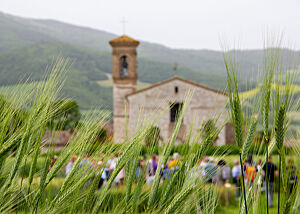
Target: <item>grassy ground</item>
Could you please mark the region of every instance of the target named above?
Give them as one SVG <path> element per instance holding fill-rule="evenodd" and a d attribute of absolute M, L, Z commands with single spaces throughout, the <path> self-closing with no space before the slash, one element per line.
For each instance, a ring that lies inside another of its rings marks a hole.
<path fill-rule="evenodd" d="M 216 212 L 218 214 L 231 214 L 238 213 L 239 209 L 239 201 L 235 200 L 235 191 L 234 187 L 228 188 L 227 189 L 229 197 L 230 203 L 229 205 L 225 205 L 224 196 L 227 193 L 225 189 L 226 188 L 220 187 L 219 191 L 218 189 L 219 195 L 219 203 L 221 204 L 218 208 Z M 49 195 L 53 195 L 52 198 L 55 194 L 55 193 L 58 189 L 58 187 L 62 185 L 64 178 L 62 177 L 58 177 L 54 178 L 52 183 L 47 188 L 45 193 L 49 196 Z M 124 186 L 122 187 L 113 187 L 110 191 L 116 195 L 125 193 L 125 188 Z M 274 194 L 274 207 L 269 210 L 270 214 L 277 213 L 277 195 Z M 40 177 L 33 179 L 33 186 L 39 184 Z M 146 191 L 148 190 L 149 192 L 149 188 L 146 184 L 143 189 Z M 26 186 L 27 180 L 28 179 L 24 179 L 23 181 Z M 250 210 L 249 214 L 253 213 L 251 209 Z M 262 200 L 266 199 L 263 195 Z M 19 179 L 19 182 L 21 182 L 21 179 Z"/>
<path fill-rule="evenodd" d="M 112 87 L 113 82 L 112 79 L 111 74 L 107 74 L 108 78 L 108 80 L 104 80 L 98 81 L 96 82 L 101 86 L 108 87 Z M 147 87 L 151 85 L 152 84 L 140 81 L 137 81 L 137 89 L 141 89 Z"/>
<path fill-rule="evenodd" d="M 235 203 L 228 206 L 225 206 L 219 207 L 216 213 L 217 214 L 232 214 L 239 213 L 239 202 L 235 202 Z M 269 209 L 269 214 L 273 214 L 277 213 L 277 198 L 275 194 L 274 197 L 274 205 L 273 207 Z M 250 207 L 249 214 L 255 214 L 251 208 Z M 265 197 L 260 198 L 263 200 L 265 200 Z M 263 194 L 264 196 L 266 195 L 264 194 Z"/>

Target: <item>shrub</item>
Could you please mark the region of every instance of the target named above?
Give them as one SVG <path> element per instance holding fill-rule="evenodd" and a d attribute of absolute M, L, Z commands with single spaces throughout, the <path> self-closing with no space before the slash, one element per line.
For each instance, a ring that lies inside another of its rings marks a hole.
<path fill-rule="evenodd" d="M 160 134 L 161 132 L 159 127 L 155 126 L 151 126 L 148 132 L 145 137 L 145 142 L 147 146 L 157 146 L 159 144 L 159 140 L 163 139 L 161 138 L 161 134 Z"/>

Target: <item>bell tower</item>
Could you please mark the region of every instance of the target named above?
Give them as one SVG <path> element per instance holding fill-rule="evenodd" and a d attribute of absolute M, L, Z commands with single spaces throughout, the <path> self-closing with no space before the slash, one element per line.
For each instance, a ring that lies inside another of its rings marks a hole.
<path fill-rule="evenodd" d="M 136 49 L 140 42 L 136 40 L 125 35 L 123 35 L 110 41 L 109 43 L 112 47 L 112 68 L 113 90 L 113 121 L 114 137 L 114 141 L 120 143 L 124 141 L 126 136 L 126 119 L 128 116 L 128 103 L 126 99 L 126 95 L 133 93 L 136 89 L 137 75 L 137 59 L 136 61 L 137 54 Z"/>

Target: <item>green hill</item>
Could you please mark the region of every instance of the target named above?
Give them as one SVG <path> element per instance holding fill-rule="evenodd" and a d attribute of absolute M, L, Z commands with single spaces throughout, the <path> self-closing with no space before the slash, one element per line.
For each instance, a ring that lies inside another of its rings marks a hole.
<path fill-rule="evenodd" d="M 67 75 L 67 78 L 61 94 L 62 96 L 77 100 L 82 110 L 100 106 L 105 109 L 112 110 L 112 91 L 111 87 L 103 87 L 96 82 L 103 80 L 107 80 L 107 74 L 111 74 L 112 68 L 111 53 L 97 51 L 83 47 L 55 41 L 48 41 L 46 42 L 41 42 L 15 49 L 5 51 L 0 54 L 0 86 L 17 85 L 21 80 L 42 81 L 45 75 L 47 66 L 52 64 L 57 57 L 67 57 L 71 59 L 72 64 Z M 138 64 L 139 76 L 141 81 L 147 83 L 152 83 L 160 81 L 164 79 L 169 78 L 175 74 L 172 69 L 172 65 L 156 61 L 140 58 Z M 221 76 L 215 76 L 213 79 L 211 75 L 203 73 L 201 76 L 198 72 L 185 68 L 180 68 L 181 75 L 186 78 L 195 80 L 215 88 L 222 87 L 221 89 L 225 89 L 225 83 Z M 216 78 L 224 84 L 216 84 L 215 80 Z"/>
<path fill-rule="evenodd" d="M 108 43 L 109 40 L 117 36 L 107 32 L 90 28 L 78 26 L 52 20 L 43 20 L 22 18 L 2 13 L 0 13 L 0 27 L 1 31 L 0 40 L 0 51 L 10 49 L 37 42 L 55 40 L 76 45 L 90 48 L 99 51 L 110 52 L 111 49 Z M 141 44 L 138 50 L 140 57 L 162 62 L 174 65 L 175 63 L 183 67 L 202 72 L 225 75 L 222 53 L 220 51 L 202 50 L 194 50 L 172 49 L 162 45 L 141 41 Z M 243 73 L 242 78 L 247 78 L 255 76 L 264 54 L 263 50 L 245 50 L 236 52 L 240 59 L 240 64 L 243 69 L 241 72 Z M 284 50 L 284 57 L 293 54 L 296 58 L 300 58 L 300 52 L 298 51 Z"/>
<path fill-rule="evenodd" d="M 58 56 L 71 58 L 73 63 L 68 74 L 66 82 L 60 96 L 76 99 L 79 103 L 81 109 L 87 109 L 100 106 L 108 110 L 112 110 L 112 90 L 108 82 L 107 74 L 111 74 L 112 67 L 111 49 L 107 41 L 117 36 L 107 32 L 84 27 L 77 26 L 52 20 L 42 20 L 22 18 L 6 14 L 0 12 L 0 86 L 10 86 L 15 87 L 20 81 L 29 79 L 33 82 L 43 80 L 47 66 L 52 64 Z M 138 49 L 138 74 L 140 82 L 147 84 L 161 81 L 176 75 L 189 79 L 214 88 L 224 90 L 226 86 L 226 75 L 222 56 L 222 52 L 207 50 L 189 50 L 173 49 L 160 45 L 142 41 Z M 263 50 L 252 50 L 250 51 L 239 51 L 240 63 L 243 68 L 241 78 L 245 80 L 254 76 L 256 77 L 258 65 L 263 57 Z M 293 54 L 298 57 L 300 53 L 295 51 L 285 50 L 285 56 Z M 177 71 L 173 70 L 174 64 L 177 64 Z"/>

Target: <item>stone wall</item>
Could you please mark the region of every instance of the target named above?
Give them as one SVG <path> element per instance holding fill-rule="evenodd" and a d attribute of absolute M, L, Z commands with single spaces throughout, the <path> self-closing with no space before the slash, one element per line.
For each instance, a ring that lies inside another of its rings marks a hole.
<path fill-rule="evenodd" d="M 235 144 L 234 130 L 232 125 L 231 123 L 227 123 L 225 127 L 226 131 L 226 144 Z"/>
<path fill-rule="evenodd" d="M 128 106 L 126 98 L 126 95 L 131 93 L 135 91 L 136 86 L 135 85 L 127 84 L 114 84 L 113 87 L 113 97 L 114 95 L 113 102 L 113 110 L 114 108 L 113 115 L 113 120 L 114 140 L 115 142 L 119 143 L 124 141 L 126 122 L 126 118 L 128 115 Z"/>
<path fill-rule="evenodd" d="M 180 78 L 176 77 L 172 79 L 155 85 L 146 90 L 140 90 L 127 97 L 129 105 L 129 115 L 128 124 L 129 136 L 134 136 L 134 133 L 140 128 L 143 121 L 154 121 L 154 125 L 158 126 L 161 131 L 161 135 L 164 141 L 168 141 L 171 137 L 170 126 L 173 126 L 170 122 L 170 117 L 169 106 L 173 103 L 184 103 L 187 91 L 193 91 L 193 95 L 190 103 L 187 108 L 183 121 L 183 126 L 187 134 L 193 124 L 194 124 L 193 133 L 194 138 L 201 128 L 202 123 L 210 119 L 216 118 L 221 115 L 218 121 L 217 126 L 221 125 L 227 117 L 225 110 L 226 100 L 227 102 L 227 96 L 217 91 L 210 89 L 189 81 L 183 80 Z M 223 129 L 220 134 L 216 144 L 221 145 L 225 144 L 226 138 L 225 130 Z M 178 93 L 175 92 L 175 87 L 178 87 Z"/>

